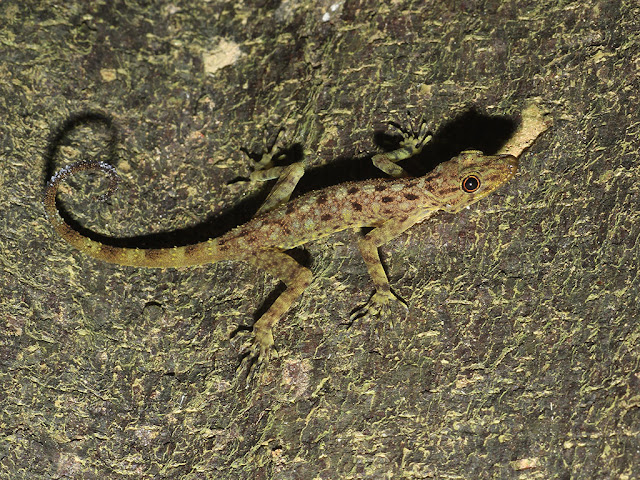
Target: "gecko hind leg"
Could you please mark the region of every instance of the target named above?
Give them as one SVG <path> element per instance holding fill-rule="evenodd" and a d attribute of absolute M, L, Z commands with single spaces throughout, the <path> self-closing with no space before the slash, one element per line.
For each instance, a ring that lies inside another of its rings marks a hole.
<path fill-rule="evenodd" d="M 312 274 L 310 270 L 279 249 L 271 248 L 257 251 L 247 261 L 271 274 L 285 283 L 286 288 L 253 326 L 252 333 L 252 338 L 245 342 L 241 348 L 241 363 L 237 370 L 240 371 L 245 370 L 249 378 L 252 368 L 257 365 L 261 367 L 267 364 L 274 349 L 274 342 L 272 329 L 311 282 Z"/>
<path fill-rule="evenodd" d="M 243 151 L 252 163 L 252 172 L 249 178 L 253 181 L 263 181 L 279 177 L 279 173 L 275 164 L 276 161 L 285 156 L 284 149 L 284 130 L 282 127 L 277 133 L 275 138 L 265 149 L 259 156 L 258 160 L 255 159 L 254 155 L 243 149 Z M 277 170 L 271 170 L 275 167 Z"/>
<path fill-rule="evenodd" d="M 292 194 L 300 179 L 304 174 L 304 167 L 301 162 L 297 162 L 285 167 L 273 167 L 276 168 L 283 168 L 276 183 L 262 205 L 255 214 L 258 215 L 269 211 L 283 204 L 288 202 Z"/>
<path fill-rule="evenodd" d="M 280 129 L 274 141 L 267 151 L 263 153 L 260 159 L 256 161 L 252 159 L 254 166 L 249 178 L 251 182 L 260 181 L 266 181 L 278 178 L 276 183 L 263 203 L 256 213 L 256 215 L 262 214 L 288 202 L 294 190 L 305 171 L 303 161 L 298 161 L 286 166 L 276 166 L 275 161 L 285 156 L 282 145 L 284 140 L 284 130 Z M 245 152 L 250 159 L 249 153 Z"/>
<path fill-rule="evenodd" d="M 393 322 L 390 314 L 394 305 L 400 306 L 405 315 L 408 311 L 408 307 L 405 301 L 391 290 L 387 292 L 381 292 L 375 291 L 370 298 L 365 304 L 358 307 L 353 310 L 350 315 L 348 326 L 352 326 L 357 321 L 361 319 L 376 317 L 384 317 L 388 319 L 388 323 L 393 327 Z"/>

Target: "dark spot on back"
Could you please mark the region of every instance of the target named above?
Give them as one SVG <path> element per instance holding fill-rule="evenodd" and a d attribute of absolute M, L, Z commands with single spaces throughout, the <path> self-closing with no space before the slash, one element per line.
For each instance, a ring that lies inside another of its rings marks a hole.
<path fill-rule="evenodd" d="M 360 190 L 356 187 L 352 186 L 347 191 L 348 194 L 354 194 L 358 192 Z"/>
<path fill-rule="evenodd" d="M 332 217 L 332 215 L 330 214 L 324 214 L 319 218 L 323 221 L 327 221 L 331 219 Z"/>
<path fill-rule="evenodd" d="M 383 203 L 388 203 L 393 201 L 393 197 L 389 196 L 385 196 L 381 199 Z"/>
<path fill-rule="evenodd" d="M 386 186 L 379 184 L 375 186 L 375 191 L 379 191 L 377 192 L 384 191 L 386 188 Z"/>
<path fill-rule="evenodd" d="M 286 206 L 285 213 L 287 214 L 291 214 L 295 209 L 293 203 L 287 203 Z"/>
<path fill-rule="evenodd" d="M 353 205 L 354 210 L 358 211 L 362 211 L 362 205 L 360 203 L 356 202 L 352 202 L 352 207 Z"/>
<path fill-rule="evenodd" d="M 319 193 L 316 199 L 316 201 L 318 204 L 322 204 L 326 203 L 327 200 L 326 193 Z"/>
<path fill-rule="evenodd" d="M 407 200 L 414 200 L 418 199 L 418 196 L 414 194 L 410 193 L 405 193 L 404 195 Z"/>

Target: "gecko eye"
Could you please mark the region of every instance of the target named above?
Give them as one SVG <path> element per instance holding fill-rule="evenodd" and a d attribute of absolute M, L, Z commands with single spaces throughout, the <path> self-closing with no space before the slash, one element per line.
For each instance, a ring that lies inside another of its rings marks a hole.
<path fill-rule="evenodd" d="M 462 189 L 467 193 L 472 193 L 478 190 L 480 186 L 480 181 L 478 177 L 474 175 L 469 175 L 463 179 L 462 184 Z"/>

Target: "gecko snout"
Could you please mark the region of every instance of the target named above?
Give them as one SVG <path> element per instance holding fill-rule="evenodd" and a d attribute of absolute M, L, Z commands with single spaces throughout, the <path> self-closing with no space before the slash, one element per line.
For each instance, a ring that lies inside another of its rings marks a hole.
<path fill-rule="evenodd" d="M 506 159 L 506 164 L 508 175 L 508 179 L 510 179 L 514 177 L 517 172 L 519 164 L 518 160 L 515 156 L 511 155 L 504 155 L 505 161 Z"/>

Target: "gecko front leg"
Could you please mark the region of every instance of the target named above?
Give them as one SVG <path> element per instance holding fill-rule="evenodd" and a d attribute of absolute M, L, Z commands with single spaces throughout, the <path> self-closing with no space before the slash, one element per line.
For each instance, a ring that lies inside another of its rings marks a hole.
<path fill-rule="evenodd" d="M 432 212 L 403 219 L 391 219 L 381 226 L 374 229 L 359 240 L 358 245 L 361 254 L 376 290 L 367 304 L 354 310 L 351 316 L 351 322 L 366 315 L 377 315 L 393 301 L 400 302 L 406 309 L 406 304 L 391 291 L 388 279 L 379 257 L 378 247 L 399 235 L 416 223 L 425 220 Z M 426 121 L 421 121 L 416 129 L 410 131 L 397 127 L 403 136 L 400 148 L 393 151 L 374 155 L 371 161 L 375 166 L 392 177 L 399 178 L 411 176 L 396 162 L 412 157 L 421 151 L 425 144 L 431 140 L 433 136 L 429 133 Z"/>
<path fill-rule="evenodd" d="M 415 224 L 427 219 L 433 212 L 429 211 L 405 218 L 392 218 L 379 227 L 373 229 L 358 241 L 359 249 L 375 288 L 375 292 L 365 305 L 355 310 L 350 317 L 352 322 L 359 318 L 369 315 L 377 315 L 383 310 L 388 307 L 391 302 L 396 301 L 400 303 L 406 308 L 406 304 L 392 292 L 388 278 L 381 263 L 378 250 L 380 246 L 401 234 Z"/>
<path fill-rule="evenodd" d="M 413 130 L 405 130 L 400 127 L 396 127 L 401 133 L 403 138 L 398 149 L 388 152 L 377 154 L 372 157 L 372 163 L 380 170 L 395 178 L 409 177 L 410 176 L 401 166 L 397 165 L 397 162 L 411 157 L 419 153 L 426 144 L 433 138 L 429 132 L 425 121 L 421 121 L 417 129 Z"/>

